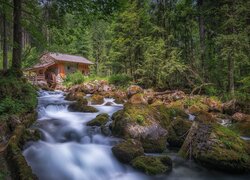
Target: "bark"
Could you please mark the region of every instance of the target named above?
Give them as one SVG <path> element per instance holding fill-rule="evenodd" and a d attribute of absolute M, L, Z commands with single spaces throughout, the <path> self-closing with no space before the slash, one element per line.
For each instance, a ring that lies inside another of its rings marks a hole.
<path fill-rule="evenodd" d="M 6 20 L 6 16 L 4 12 L 3 14 L 3 18 L 2 16 L 3 22 L 3 70 L 6 71 L 8 67 L 8 53 L 7 38 L 7 27 L 6 27 L 7 25 Z"/>
<path fill-rule="evenodd" d="M 21 62 L 22 44 L 22 36 L 21 19 L 21 8 L 22 0 L 13 0 L 14 8 L 13 15 L 14 19 L 14 23 L 13 40 L 13 53 L 12 64 L 12 68 L 17 70 L 21 70 Z"/>

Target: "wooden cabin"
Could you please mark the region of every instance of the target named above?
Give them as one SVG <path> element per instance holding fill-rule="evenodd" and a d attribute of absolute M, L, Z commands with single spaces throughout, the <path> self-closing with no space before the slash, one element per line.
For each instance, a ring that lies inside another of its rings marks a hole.
<path fill-rule="evenodd" d="M 57 53 L 45 53 L 47 54 L 43 54 L 39 60 L 39 62 L 30 68 L 26 69 L 30 75 L 35 73 L 35 81 L 46 81 L 50 84 L 54 83 L 58 83 L 62 82 L 65 77 L 69 74 L 77 71 L 78 69 L 81 73 L 85 75 L 89 75 L 90 71 L 89 66 L 95 64 L 83 57 L 79 56 L 65 54 Z"/>

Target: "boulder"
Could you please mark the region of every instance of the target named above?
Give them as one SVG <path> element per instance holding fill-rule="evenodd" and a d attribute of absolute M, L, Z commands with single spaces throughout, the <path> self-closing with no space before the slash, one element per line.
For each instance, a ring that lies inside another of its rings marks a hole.
<path fill-rule="evenodd" d="M 144 151 L 140 142 L 136 140 L 132 139 L 128 139 L 130 140 L 127 140 L 114 146 L 112 149 L 112 151 L 116 158 L 120 161 L 124 163 L 129 163 L 135 158 L 144 154 Z"/>
<path fill-rule="evenodd" d="M 153 175 L 162 174 L 171 171 L 172 167 L 172 160 L 167 156 L 137 156 L 132 162 L 132 166 L 137 169 L 149 175 Z"/>
<path fill-rule="evenodd" d="M 87 123 L 87 126 L 100 126 L 104 125 L 108 122 L 109 118 L 109 115 L 105 113 L 104 113 L 97 115 L 95 119 L 92 120 Z"/>
<path fill-rule="evenodd" d="M 179 117 L 178 118 L 171 122 L 170 126 L 168 128 L 169 135 L 167 140 L 170 147 L 176 147 L 180 148 L 185 140 L 185 139 L 192 124 L 193 123 L 187 120 L 188 119 L 183 119 Z"/>
<path fill-rule="evenodd" d="M 134 95 L 139 93 L 143 93 L 143 89 L 139 86 L 135 85 L 131 85 L 127 90 L 127 94 L 128 98 L 132 97 Z"/>
<path fill-rule="evenodd" d="M 99 111 L 95 108 L 91 106 L 86 105 L 88 104 L 88 103 L 86 99 L 82 99 L 84 100 L 78 100 L 77 102 L 73 103 L 68 106 L 68 110 L 72 112 L 97 112 Z"/>
<path fill-rule="evenodd" d="M 94 94 L 91 98 L 91 104 L 94 105 L 100 105 L 104 103 L 104 97 L 103 96 L 98 94 Z"/>
<path fill-rule="evenodd" d="M 65 100 L 72 101 L 76 101 L 80 100 L 85 101 L 84 98 L 85 100 L 84 96 L 86 95 L 82 92 L 71 92 L 67 94 L 65 98 Z"/>
<path fill-rule="evenodd" d="M 179 152 L 183 156 L 187 158 L 192 158 L 197 162 L 207 167 L 219 170 L 226 171 L 233 173 L 244 172 L 250 172 L 250 158 L 246 143 L 235 133 L 227 128 L 220 125 L 209 118 L 207 120 L 203 120 L 198 118 L 198 120 L 194 121 L 184 142 Z"/>
<path fill-rule="evenodd" d="M 129 103 L 126 103 L 123 110 L 121 110 L 113 114 L 112 118 L 113 120 L 111 128 L 113 135 L 125 138 L 132 138 L 137 139 L 141 141 L 144 148 L 145 152 L 162 152 L 166 148 L 167 138 L 168 133 L 167 128 L 175 116 L 179 116 L 181 115 L 187 117 L 188 115 L 181 111 L 173 109 L 167 109 L 164 105 L 158 106 L 142 105 L 142 104 L 138 105 L 134 105 Z"/>
<path fill-rule="evenodd" d="M 130 98 L 128 102 L 132 104 L 147 104 L 147 100 L 145 98 L 143 94 L 135 94 L 131 97 Z"/>
<path fill-rule="evenodd" d="M 233 115 L 232 117 L 233 121 L 237 122 L 241 122 L 248 121 L 250 122 L 250 115 L 249 115 L 242 113 L 238 112 L 234 114 Z"/>

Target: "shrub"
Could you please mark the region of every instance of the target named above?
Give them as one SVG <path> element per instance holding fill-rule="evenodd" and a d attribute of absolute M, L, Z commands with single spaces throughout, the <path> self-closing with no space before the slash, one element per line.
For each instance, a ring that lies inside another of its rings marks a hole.
<path fill-rule="evenodd" d="M 79 71 L 74 72 L 76 73 L 69 74 L 67 75 L 65 81 L 64 79 L 64 84 L 67 86 L 69 86 L 83 83 L 84 81 L 84 75 Z"/>
<path fill-rule="evenodd" d="M 115 74 L 117 75 L 113 75 L 109 77 L 109 83 L 113 84 L 117 86 L 121 86 L 124 87 L 128 85 L 129 85 L 132 80 L 132 78 L 127 75 L 121 74 Z"/>
<path fill-rule="evenodd" d="M 0 75 L 0 85 L 1 83 L 0 90 L 0 116 L 3 115 L 7 115 L 20 114 L 25 113 L 31 111 L 35 108 L 37 104 L 37 100 L 36 95 L 37 97 L 36 89 L 24 79 L 22 78 L 16 78 L 11 75 Z"/>

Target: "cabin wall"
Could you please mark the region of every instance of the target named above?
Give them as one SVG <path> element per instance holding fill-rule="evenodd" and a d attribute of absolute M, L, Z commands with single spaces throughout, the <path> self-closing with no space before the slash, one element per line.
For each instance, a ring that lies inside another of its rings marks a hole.
<path fill-rule="evenodd" d="M 90 71 L 89 70 L 89 65 L 85 64 L 79 64 L 78 66 L 78 70 L 82 72 L 84 75 L 88 75 Z"/>

